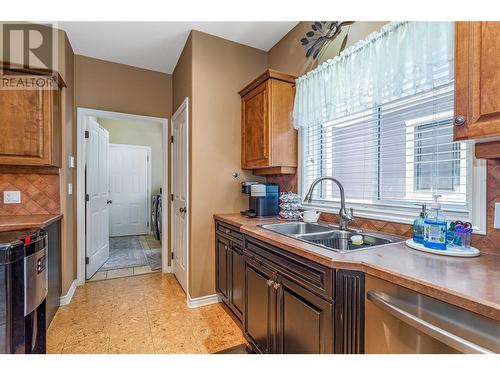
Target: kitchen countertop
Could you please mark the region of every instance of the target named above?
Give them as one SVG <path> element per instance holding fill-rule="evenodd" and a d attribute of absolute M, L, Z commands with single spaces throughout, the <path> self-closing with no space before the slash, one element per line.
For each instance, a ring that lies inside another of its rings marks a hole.
<path fill-rule="evenodd" d="M 241 232 L 255 238 L 331 268 L 336 268 L 361 271 L 374 276 L 463 308 L 500 321 L 500 255 L 484 254 L 475 258 L 460 258 L 431 254 L 411 249 L 403 243 L 386 245 L 376 248 L 359 251 L 348 254 L 341 254 L 261 228 L 261 224 L 284 223 L 276 219 L 262 219 L 248 218 L 238 213 L 232 214 L 216 214 L 213 218 L 239 228 Z"/>
<path fill-rule="evenodd" d="M 45 227 L 58 220 L 62 217 L 62 214 L 40 214 L 38 215 L 24 215 L 0 216 L 0 232 L 14 231 L 30 229 L 37 229 Z"/>

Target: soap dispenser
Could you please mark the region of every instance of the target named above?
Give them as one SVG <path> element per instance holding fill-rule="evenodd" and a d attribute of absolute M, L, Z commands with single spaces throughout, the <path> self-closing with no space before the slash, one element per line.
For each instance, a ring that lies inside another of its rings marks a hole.
<path fill-rule="evenodd" d="M 424 221 L 424 239 L 423 243 L 425 247 L 433 249 L 442 250 L 446 250 L 446 238 L 447 226 L 446 219 L 444 215 L 441 210 L 441 206 L 437 200 L 442 196 L 438 194 L 433 194 L 434 201 Z"/>
<path fill-rule="evenodd" d="M 424 224 L 426 213 L 426 205 L 424 204 L 423 203 L 421 211 L 418 217 L 414 220 L 413 225 L 413 238 L 414 242 L 418 243 L 423 244 L 424 240 Z"/>

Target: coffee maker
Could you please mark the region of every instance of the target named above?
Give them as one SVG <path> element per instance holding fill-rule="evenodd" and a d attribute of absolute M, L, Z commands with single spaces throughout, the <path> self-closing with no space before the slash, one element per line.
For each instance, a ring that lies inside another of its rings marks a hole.
<path fill-rule="evenodd" d="M 279 212 L 279 185 L 272 183 L 265 183 L 249 182 L 242 182 L 241 192 L 249 195 L 249 209 L 241 212 L 242 214 L 252 218 L 256 217 L 260 218 L 277 216 Z"/>

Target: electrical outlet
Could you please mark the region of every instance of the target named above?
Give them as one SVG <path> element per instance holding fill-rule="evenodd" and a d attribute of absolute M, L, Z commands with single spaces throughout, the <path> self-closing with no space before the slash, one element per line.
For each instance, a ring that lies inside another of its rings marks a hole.
<path fill-rule="evenodd" d="M 21 203 L 21 192 L 19 191 L 4 191 L 4 196 L 3 203 L 6 204 L 17 204 Z"/>
<path fill-rule="evenodd" d="M 500 229 L 500 203 L 495 203 L 494 216 L 494 228 L 496 229 Z"/>
<path fill-rule="evenodd" d="M 68 159 L 68 166 L 69 168 L 73 168 L 75 167 L 74 158 L 73 156 L 69 156 Z"/>

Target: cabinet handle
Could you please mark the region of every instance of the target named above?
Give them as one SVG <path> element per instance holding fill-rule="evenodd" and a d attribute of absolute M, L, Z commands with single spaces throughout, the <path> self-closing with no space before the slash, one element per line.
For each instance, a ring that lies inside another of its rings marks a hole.
<path fill-rule="evenodd" d="M 273 286 L 271 285 L 275 284 L 273 280 L 272 279 L 268 279 L 267 281 L 267 285 L 269 286 Z"/>
<path fill-rule="evenodd" d="M 228 246 L 226 244 L 224 247 L 225 250 L 228 250 Z"/>
<path fill-rule="evenodd" d="M 455 117 L 454 122 L 455 125 L 458 126 L 464 125 L 466 121 L 466 118 L 464 116 L 460 115 L 459 115 Z"/>
<path fill-rule="evenodd" d="M 281 286 L 281 284 L 276 282 L 274 284 L 274 289 L 276 290 L 280 288 Z"/>

